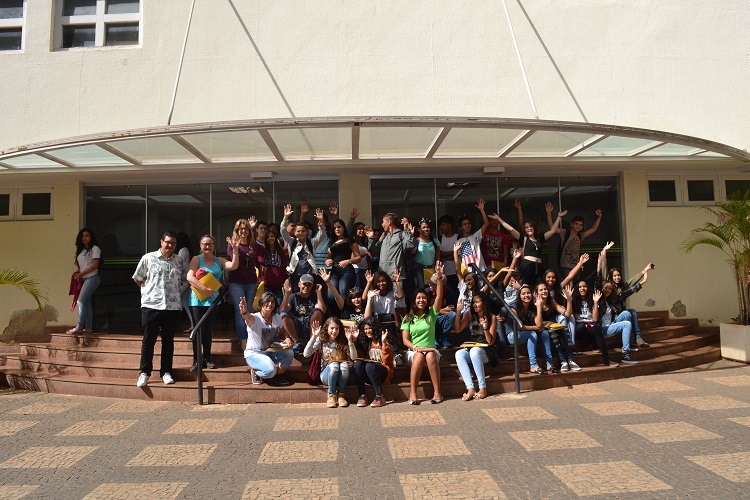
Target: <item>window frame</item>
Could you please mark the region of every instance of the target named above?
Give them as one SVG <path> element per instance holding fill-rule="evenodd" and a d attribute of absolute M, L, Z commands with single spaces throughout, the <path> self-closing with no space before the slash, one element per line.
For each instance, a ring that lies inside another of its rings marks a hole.
<path fill-rule="evenodd" d="M 9 212 L 8 216 L 0 214 L 0 221 L 11 221 L 15 220 L 16 204 L 16 189 L 12 188 L 5 188 L 0 190 L 0 195 L 9 195 Z"/>
<path fill-rule="evenodd" d="M 719 176 L 713 175 L 682 175 L 680 178 L 680 182 L 683 192 L 683 206 L 707 206 L 714 205 L 722 199 L 719 187 L 720 181 Z M 688 181 L 705 181 L 707 180 L 712 181 L 713 185 L 714 199 L 710 201 L 702 200 L 689 200 Z"/>
<path fill-rule="evenodd" d="M 15 220 L 19 221 L 40 220 L 49 220 L 54 219 L 54 191 L 52 187 L 36 187 L 32 188 L 17 188 L 15 196 Z M 43 214 L 27 215 L 23 214 L 23 196 L 26 194 L 42 194 L 45 193 L 49 193 L 50 197 L 50 209 L 48 214 Z"/>
<path fill-rule="evenodd" d="M 138 0 L 140 10 L 136 13 L 106 14 L 107 0 L 96 0 L 96 14 L 87 15 L 63 16 L 63 9 L 65 0 L 58 0 L 56 6 L 56 17 L 54 39 L 54 47 L 60 51 L 104 49 L 135 48 L 142 47 L 143 33 L 143 24 L 142 20 L 143 0 Z M 69 26 L 89 26 L 94 24 L 95 30 L 95 41 L 93 47 L 63 47 L 63 28 Z M 106 39 L 107 27 L 114 25 L 133 24 L 138 23 L 138 43 L 132 44 L 106 45 Z"/>
<path fill-rule="evenodd" d="M 646 206 L 657 207 L 663 207 L 667 206 L 671 207 L 683 205 L 683 191 L 680 176 L 676 175 L 652 175 L 650 174 L 646 176 L 646 192 L 648 201 Z M 676 201 L 652 201 L 650 195 L 649 181 L 673 181 L 675 186 L 675 193 Z"/>
<path fill-rule="evenodd" d="M 25 43 L 26 27 L 25 25 L 27 9 L 27 0 L 22 0 L 22 16 L 19 18 L 0 19 L 0 29 L 9 28 L 21 28 L 21 44 L 20 49 L 14 50 L 0 50 L 0 53 L 4 54 L 9 53 L 13 54 L 23 52 L 25 48 Z"/>

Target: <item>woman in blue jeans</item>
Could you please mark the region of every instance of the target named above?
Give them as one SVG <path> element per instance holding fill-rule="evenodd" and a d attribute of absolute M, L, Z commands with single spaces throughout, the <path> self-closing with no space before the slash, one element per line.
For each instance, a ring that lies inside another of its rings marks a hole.
<path fill-rule="evenodd" d="M 541 339 L 543 343 L 545 351 L 545 359 L 548 370 L 553 370 L 551 343 L 549 333 L 543 328 L 542 311 L 542 298 L 537 296 L 536 300 L 536 304 L 532 304 L 533 295 L 529 284 L 523 284 L 520 288 L 515 308 L 518 315 L 523 323 L 523 327 L 516 327 L 519 341 L 527 343 L 527 347 L 531 373 L 544 374 L 547 370 L 539 366 L 536 357 L 536 346 L 539 339 Z M 512 338 L 508 340 L 512 343 L 515 342 L 515 334 Z"/>
<path fill-rule="evenodd" d="M 467 390 L 462 397 L 462 401 L 470 401 L 474 399 L 484 399 L 487 395 L 487 386 L 485 376 L 484 364 L 490 361 L 487 350 L 494 349 L 498 324 L 497 317 L 491 312 L 487 297 L 482 291 L 472 296 L 472 303 L 468 313 L 459 318 L 460 313 L 456 314 L 455 325 L 455 331 L 463 331 L 468 325 L 469 331 L 468 342 L 488 345 L 459 349 L 455 355 L 456 362 Z M 472 378 L 470 364 L 474 369 L 477 378 L 478 392 L 477 392 Z M 459 300 L 457 308 L 460 312 L 463 308 L 462 301 Z"/>
<path fill-rule="evenodd" d="M 248 336 L 246 326 L 241 314 L 239 306 L 240 299 L 244 298 L 248 306 L 252 307 L 258 284 L 257 271 L 259 264 L 259 256 L 265 249 L 256 242 L 253 230 L 256 222 L 255 216 L 248 219 L 240 219 L 236 221 L 233 232 L 232 241 L 239 241 L 239 261 L 238 268 L 229 273 L 228 282 L 228 289 L 235 312 L 235 324 L 237 336 L 243 350 L 246 346 Z M 233 254 L 238 249 L 228 244 L 227 252 L 231 261 Z"/>
<path fill-rule="evenodd" d="M 340 319 L 336 317 L 330 317 L 321 328 L 319 321 L 314 321 L 311 325 L 311 337 L 304 350 L 303 354 L 305 358 L 311 357 L 316 351 L 320 351 L 321 373 L 320 377 L 322 382 L 328 386 L 327 404 L 328 408 L 345 407 L 350 406 L 345 397 L 345 389 L 349 378 L 350 368 L 357 355 L 355 343 L 356 337 L 356 327 L 352 330 L 348 330 L 344 334 L 344 327 Z"/>
<path fill-rule="evenodd" d="M 264 380 L 270 385 L 287 386 L 292 383 L 283 375 L 293 361 L 294 355 L 291 349 L 293 342 L 291 337 L 284 327 L 282 319 L 277 310 L 276 298 L 273 292 L 265 292 L 261 297 L 259 303 L 260 311 L 252 314 L 248 312 L 247 303 L 244 297 L 240 299 L 239 310 L 246 328 L 249 333 L 247 347 L 244 352 L 246 362 L 251 368 L 251 383 L 257 385 L 262 384 Z"/>
<path fill-rule="evenodd" d="M 76 327 L 66 332 L 70 334 L 85 333 L 93 333 L 93 296 L 100 283 L 100 278 L 98 274 L 98 270 L 101 260 L 101 252 L 97 238 L 89 228 L 82 228 L 76 238 L 76 261 L 77 269 L 72 278 L 82 282 L 82 287 L 78 297 L 78 319 Z"/>
<path fill-rule="evenodd" d="M 601 292 L 602 296 L 598 303 L 599 320 L 603 334 L 605 338 L 620 334 L 622 339 L 622 355 L 621 362 L 625 364 L 634 364 L 638 362 L 633 360 L 630 354 L 630 340 L 633 329 L 633 318 L 630 312 L 626 310 L 620 312 L 617 308 L 611 301 L 615 296 L 614 292 L 615 286 L 613 283 L 608 281 L 603 284 Z"/>

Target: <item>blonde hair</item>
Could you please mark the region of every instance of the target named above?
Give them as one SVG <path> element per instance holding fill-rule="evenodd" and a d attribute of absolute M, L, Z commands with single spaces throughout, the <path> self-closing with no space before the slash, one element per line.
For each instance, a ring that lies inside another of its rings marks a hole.
<path fill-rule="evenodd" d="M 248 219 L 241 218 L 237 220 L 234 226 L 233 233 L 233 237 L 240 237 L 239 232 L 240 226 L 244 224 L 247 228 L 249 233 L 247 239 L 248 244 L 251 245 L 255 242 L 255 237 L 253 229 L 251 227 Z"/>

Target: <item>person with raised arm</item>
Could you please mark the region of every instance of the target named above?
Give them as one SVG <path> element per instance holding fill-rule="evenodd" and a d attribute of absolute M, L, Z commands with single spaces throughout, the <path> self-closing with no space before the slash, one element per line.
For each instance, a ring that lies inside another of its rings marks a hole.
<path fill-rule="evenodd" d="M 377 320 L 373 318 L 366 318 L 359 326 L 359 332 L 357 338 L 358 359 L 354 362 L 354 370 L 357 375 L 357 387 L 360 395 L 357 404 L 358 408 L 368 406 L 368 400 L 366 390 L 366 383 L 372 384 L 375 395 L 370 407 L 382 407 L 385 403 L 382 386 L 391 383 L 394 372 L 394 358 L 393 349 L 388 338 L 388 332 L 381 329 Z"/>
<path fill-rule="evenodd" d="M 321 327 L 319 320 L 311 323 L 311 336 L 304 350 L 303 356 L 309 359 L 316 350 L 320 352 L 321 373 L 320 377 L 321 381 L 328 386 L 327 399 L 327 407 L 332 408 L 350 406 L 345 396 L 345 390 L 349 379 L 350 367 L 357 356 L 355 343 L 356 338 L 355 327 L 345 329 L 339 318 L 330 316 Z"/>
<path fill-rule="evenodd" d="M 258 271 L 260 267 L 259 259 L 263 251 L 263 247 L 257 244 L 254 233 L 256 218 L 252 216 L 248 219 L 238 219 L 235 224 L 230 241 L 236 241 L 237 244 L 227 246 L 227 254 L 231 260 L 235 251 L 239 253 L 238 264 L 237 268 L 228 273 L 228 292 L 231 299 L 235 314 L 235 326 L 237 337 L 242 349 L 244 349 L 247 341 L 247 331 L 243 320 L 239 312 L 239 300 L 244 296 L 251 309 L 258 286 Z"/>
<path fill-rule="evenodd" d="M 316 216 L 318 227 L 318 231 L 312 239 L 308 239 L 308 228 L 302 223 L 295 226 L 294 239 L 289 235 L 287 228 L 290 223 L 290 218 L 294 212 L 291 204 L 286 204 L 284 208 L 284 215 L 281 225 L 281 235 L 287 247 L 289 258 L 287 269 L 290 285 L 295 293 L 299 291 L 299 283 L 301 276 L 317 274 L 317 267 L 315 259 L 315 249 L 325 236 L 323 212 L 321 208 L 316 209 Z"/>
<path fill-rule="evenodd" d="M 293 293 L 290 280 L 286 280 L 284 284 L 284 296 L 280 307 L 283 323 L 286 330 L 295 341 L 293 348 L 297 352 L 301 347 L 301 342 L 309 339 L 311 325 L 314 321 L 321 322 L 326 314 L 326 308 L 322 292 L 322 285 L 315 285 L 313 277 L 306 273 L 299 278 L 299 292 Z M 315 294 L 312 293 L 315 288 Z"/>
<path fill-rule="evenodd" d="M 560 238 L 560 246 L 559 250 L 558 261 L 560 268 L 560 275 L 564 277 L 569 275 L 578 262 L 581 242 L 597 231 L 601 222 L 602 216 L 602 210 L 595 209 L 596 219 L 591 228 L 584 231 L 584 227 L 585 219 L 581 216 L 575 216 L 569 225 L 564 219 L 556 229 L 556 231 Z M 548 225 L 551 229 L 554 224 L 552 219 L 552 215 L 554 207 L 550 201 L 545 204 Z"/>
<path fill-rule="evenodd" d="M 546 370 L 539 366 L 536 355 L 536 344 L 541 337 L 545 350 L 545 355 L 548 366 L 552 366 L 552 355 L 549 334 L 543 327 L 542 310 L 542 297 L 536 296 L 536 303 L 533 303 L 534 297 L 531 286 L 525 282 L 520 288 L 517 301 L 515 307 L 516 312 L 522 322 L 522 326 L 516 326 L 516 331 L 513 341 L 514 342 L 517 334 L 518 342 L 527 342 L 527 352 L 529 359 L 531 373 L 540 374 L 545 374 Z"/>
<path fill-rule="evenodd" d="M 468 327 L 469 331 L 468 343 L 477 344 L 472 347 L 464 347 L 455 352 L 455 357 L 458 368 L 467 390 L 462 397 L 462 401 L 470 401 L 474 399 L 484 399 L 487 395 L 487 384 L 485 376 L 484 364 L 498 365 L 498 357 L 495 348 L 495 344 L 498 325 L 498 317 L 490 310 L 489 301 L 485 293 L 480 292 L 472 296 L 471 306 L 468 313 L 459 318 L 458 313 L 455 318 L 455 331 L 462 331 Z M 477 379 L 478 392 L 477 393 L 471 373 L 472 366 Z M 459 309 L 463 309 L 463 302 L 459 299 Z"/>
<path fill-rule="evenodd" d="M 246 362 L 251 368 L 251 383 L 255 385 L 262 384 L 264 380 L 270 385 L 287 386 L 292 384 L 284 374 L 291 364 L 294 356 L 292 349 L 293 339 L 284 326 L 282 318 L 278 312 L 276 298 L 273 292 L 267 290 L 261 297 L 259 301 L 259 312 L 249 314 L 244 297 L 240 302 L 240 310 L 248 331 L 248 342 L 244 354 Z"/>
<path fill-rule="evenodd" d="M 457 274 L 461 272 L 460 266 L 470 271 L 469 265 L 473 263 L 477 265 L 482 272 L 486 269 L 486 265 L 482 253 L 483 236 L 490 223 L 487 215 L 485 211 L 485 200 L 480 198 L 477 202 L 475 206 L 481 214 L 483 223 L 479 230 L 472 232 L 473 230 L 471 219 L 466 215 L 461 216 L 458 221 L 459 229 L 459 237 L 457 241 L 460 245 L 460 264 L 462 265 L 457 267 Z"/>

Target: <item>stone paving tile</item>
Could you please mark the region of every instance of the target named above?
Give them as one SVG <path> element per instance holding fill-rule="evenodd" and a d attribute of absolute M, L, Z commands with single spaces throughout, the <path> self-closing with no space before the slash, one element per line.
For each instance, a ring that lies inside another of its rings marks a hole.
<path fill-rule="evenodd" d="M 716 383 L 731 387 L 735 387 L 750 386 L 750 375 L 741 375 L 737 376 L 731 376 L 717 377 L 705 378 L 705 380 Z"/>
<path fill-rule="evenodd" d="M 168 403 L 165 401 L 149 401 L 127 400 L 119 401 L 101 410 L 101 413 L 151 413 Z"/>
<path fill-rule="evenodd" d="M 169 482 L 165 483 L 105 483 L 98 486 L 90 493 L 84 497 L 84 500 L 144 500 L 149 499 L 158 500 L 173 499 L 177 498 L 185 487 L 190 484 L 186 482 Z"/>
<path fill-rule="evenodd" d="M 339 428 L 339 415 L 327 415 L 296 416 L 288 417 L 279 417 L 276 421 L 273 431 L 315 430 L 335 430 Z"/>
<path fill-rule="evenodd" d="M 59 436 L 111 436 L 120 434 L 139 422 L 139 420 L 97 420 L 93 421 L 80 421 L 55 435 Z"/>
<path fill-rule="evenodd" d="M 10 412 L 11 414 L 31 415 L 54 414 L 63 413 L 79 405 L 79 403 L 54 403 L 38 402 L 18 408 Z"/>
<path fill-rule="evenodd" d="M 430 457 L 442 457 L 462 455 L 470 455 L 470 452 L 458 435 L 448 435 L 446 436 L 425 436 L 401 438 L 388 438 L 388 447 L 393 459 L 421 458 Z"/>
<path fill-rule="evenodd" d="M 686 458 L 697 464 L 726 479 L 733 482 L 750 482 L 750 452 L 741 452 L 737 453 L 688 456 Z"/>
<path fill-rule="evenodd" d="M 211 412 L 217 411 L 220 412 L 231 412 L 235 411 L 239 412 L 243 412 L 249 409 L 251 405 L 249 404 L 209 404 L 207 405 L 192 405 L 192 411 L 204 412 L 202 411 Z"/>
<path fill-rule="evenodd" d="M 98 448 L 98 446 L 59 446 L 57 447 L 32 447 L 11 458 L 0 464 L 0 468 L 26 468 L 35 469 L 42 468 L 47 469 L 68 468 L 87 456 Z"/>
<path fill-rule="evenodd" d="M 710 396 L 704 396 L 684 398 L 670 398 L 676 402 L 691 407 L 698 410 L 718 410 L 742 408 L 750 407 L 750 403 L 749 403 L 718 395 L 712 395 Z"/>
<path fill-rule="evenodd" d="M 339 497 L 339 482 L 337 478 L 303 478 L 299 479 L 282 479 L 254 480 L 247 483 L 241 498 L 245 500 L 274 500 L 281 499 L 285 500 L 304 499 L 326 499 Z"/>
<path fill-rule="evenodd" d="M 398 476 L 406 500 L 420 500 L 424 498 L 439 499 L 455 499 L 459 498 L 472 499 L 499 499 L 507 498 L 489 473 L 485 470 L 476 470 L 472 471 L 438 472 L 415 474 L 403 474 Z"/>
<path fill-rule="evenodd" d="M 330 440 L 326 441 L 287 441 L 267 442 L 258 459 L 258 464 L 292 463 L 305 462 L 318 462 L 337 461 L 338 457 L 339 442 L 335 440 Z"/>
<path fill-rule="evenodd" d="M 327 408 L 326 403 L 288 403 L 284 405 L 284 408 L 289 409 L 310 409 Z"/>
<path fill-rule="evenodd" d="M 616 401 L 613 402 L 581 403 L 581 406 L 601 416 L 631 415 L 638 414 L 657 413 L 659 411 L 636 401 Z"/>
<path fill-rule="evenodd" d="M 695 389 L 688 385 L 672 380 L 647 380 L 643 381 L 626 381 L 627 384 L 638 389 L 648 392 L 654 393 L 693 390 Z"/>
<path fill-rule="evenodd" d="M 599 387 L 592 385 L 584 385 L 578 385 L 567 387 L 561 387 L 549 389 L 547 391 L 560 397 L 572 398 L 611 395 L 611 393 Z"/>
<path fill-rule="evenodd" d="M 618 462 L 610 462 L 552 466 L 546 466 L 552 472 L 571 490 L 579 496 L 606 495 L 621 494 L 666 490 L 673 489 L 670 485 L 663 482 L 629 461 L 622 461 Z"/>
<path fill-rule="evenodd" d="M 203 465 L 217 447 L 217 444 L 190 444 L 186 445 L 151 445 L 147 446 L 136 456 L 127 463 L 126 466 L 198 466 Z"/>
<path fill-rule="evenodd" d="M 565 449 L 577 449 L 601 447 L 600 443 L 583 432 L 574 428 L 572 429 L 553 429 L 529 431 L 522 431 L 510 432 L 509 435 L 528 451 L 556 450 Z"/>
<path fill-rule="evenodd" d="M 0 499 L 5 500 L 15 500 L 20 499 L 27 495 L 31 493 L 39 487 L 39 485 L 0 485 Z"/>
<path fill-rule="evenodd" d="M 497 408 L 481 409 L 485 414 L 496 423 L 501 423 L 519 421 L 544 420 L 556 419 L 559 418 L 539 406 L 527 406 L 525 407 L 515 407 Z"/>
<path fill-rule="evenodd" d="M 213 434 L 226 433 L 230 432 L 237 422 L 239 418 L 226 418 L 224 419 L 181 419 L 164 432 L 164 434 Z"/>
<path fill-rule="evenodd" d="M 0 437 L 4 437 L 11 436 L 19 432 L 29 428 L 39 423 L 41 421 L 0 421 Z"/>
<path fill-rule="evenodd" d="M 384 413 L 380 414 L 381 425 L 383 428 L 396 427 L 428 426 L 441 425 L 447 424 L 439 411 L 423 411 L 419 412 L 400 412 Z"/>
<path fill-rule="evenodd" d="M 746 416 L 748 417 L 742 417 L 728 418 L 726 419 L 742 425 L 749 426 L 750 428 L 750 416 Z"/>
<path fill-rule="evenodd" d="M 657 422 L 659 423 L 633 424 L 621 425 L 625 428 L 639 435 L 653 443 L 659 443 L 700 440 L 715 439 L 723 438 L 721 436 L 686 422 Z"/>

